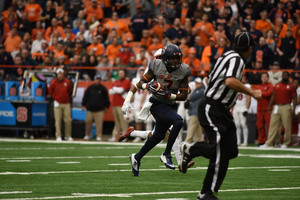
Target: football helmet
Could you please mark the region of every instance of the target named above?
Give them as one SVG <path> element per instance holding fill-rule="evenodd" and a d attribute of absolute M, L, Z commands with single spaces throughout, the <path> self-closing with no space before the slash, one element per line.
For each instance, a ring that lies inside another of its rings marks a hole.
<path fill-rule="evenodd" d="M 167 69 L 171 69 L 173 70 L 179 68 L 182 61 L 182 54 L 180 49 L 177 45 L 173 44 L 168 44 L 162 49 L 162 53 L 161 55 L 163 63 L 166 65 Z"/>

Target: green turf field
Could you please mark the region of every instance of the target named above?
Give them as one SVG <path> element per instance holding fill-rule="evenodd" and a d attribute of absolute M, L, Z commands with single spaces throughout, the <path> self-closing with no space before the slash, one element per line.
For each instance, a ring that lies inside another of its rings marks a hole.
<path fill-rule="evenodd" d="M 59 143 L 48 140 L 14 140 L 0 139 L 0 199 L 24 199 L 28 200 L 43 199 L 97 199 L 118 200 L 122 199 L 131 200 L 195 200 L 202 185 L 206 170 L 208 160 L 201 158 L 195 159 L 196 164 L 185 174 L 179 173 L 178 169 L 174 170 L 166 169 L 160 161 L 159 156 L 163 152 L 165 144 L 161 144 L 155 148 L 142 160 L 139 177 L 134 177 L 131 172 L 131 167 L 128 156 L 132 153 L 137 152 L 142 144 L 123 143 L 87 142 L 76 141 Z M 241 148 L 239 157 L 231 161 L 226 178 L 217 196 L 222 200 L 300 200 L 300 148 L 278 149 L 261 149 L 254 147 Z M 173 163 L 177 162 L 173 156 Z"/>

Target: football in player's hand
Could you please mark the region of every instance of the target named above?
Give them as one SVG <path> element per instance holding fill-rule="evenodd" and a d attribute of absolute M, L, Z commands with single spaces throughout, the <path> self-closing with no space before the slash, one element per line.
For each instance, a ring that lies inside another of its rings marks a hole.
<path fill-rule="evenodd" d="M 163 85 L 155 81 L 154 83 L 153 81 L 153 89 L 154 87 L 156 91 L 158 91 L 162 89 L 163 87 Z"/>

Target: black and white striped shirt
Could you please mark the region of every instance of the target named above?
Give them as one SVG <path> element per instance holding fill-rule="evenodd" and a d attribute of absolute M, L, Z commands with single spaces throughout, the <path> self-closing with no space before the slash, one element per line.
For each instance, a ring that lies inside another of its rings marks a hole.
<path fill-rule="evenodd" d="M 229 88 L 225 83 L 226 78 L 233 77 L 238 78 L 236 79 L 241 80 L 242 76 L 242 72 L 245 66 L 244 62 L 241 56 L 237 52 L 233 51 L 228 51 L 221 56 L 217 61 L 212 71 L 208 74 L 209 82 L 205 92 L 205 96 L 214 100 L 222 102 L 225 106 L 229 109 L 234 106 L 237 96 L 237 92 Z"/>

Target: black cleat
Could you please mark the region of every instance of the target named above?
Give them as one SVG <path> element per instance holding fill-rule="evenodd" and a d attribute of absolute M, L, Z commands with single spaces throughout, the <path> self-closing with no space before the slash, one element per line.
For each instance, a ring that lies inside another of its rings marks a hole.
<path fill-rule="evenodd" d="M 131 161 L 132 167 L 132 171 L 134 176 L 139 176 L 139 170 L 140 162 L 139 162 L 135 159 L 135 155 L 137 154 L 131 154 L 129 157 Z"/>
<path fill-rule="evenodd" d="M 211 193 L 209 192 L 210 193 L 206 193 L 203 195 L 199 194 L 197 197 L 197 200 L 220 200 L 218 198 Z"/>
<path fill-rule="evenodd" d="M 187 144 L 183 143 L 183 145 L 182 143 L 180 147 L 181 157 L 181 161 L 180 165 L 181 167 L 181 171 L 182 173 L 186 173 L 188 168 L 188 164 L 191 162 L 192 158 L 189 154 L 187 154 L 185 150 L 187 149 Z"/>

